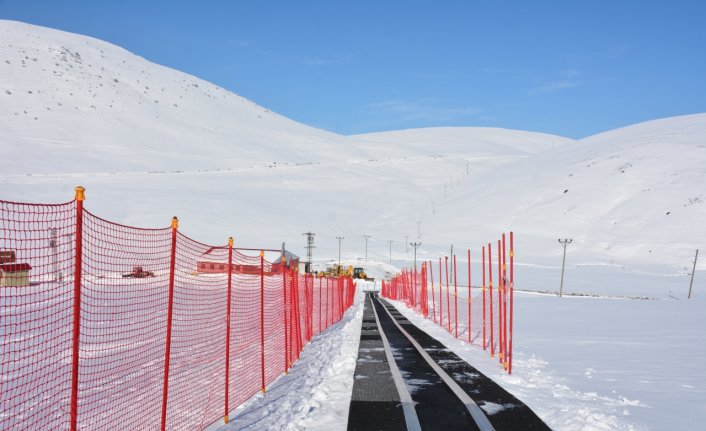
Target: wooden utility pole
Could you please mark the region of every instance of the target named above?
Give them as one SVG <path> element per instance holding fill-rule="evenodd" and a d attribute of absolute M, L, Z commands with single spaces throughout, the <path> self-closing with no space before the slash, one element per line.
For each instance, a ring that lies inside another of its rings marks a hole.
<path fill-rule="evenodd" d="M 572 243 L 572 239 L 563 239 L 565 240 L 558 239 L 559 243 L 564 247 L 563 253 L 562 268 L 561 276 L 560 293 L 560 297 L 562 297 L 563 291 L 563 282 L 565 265 L 566 249 L 567 245 L 571 243 Z"/>

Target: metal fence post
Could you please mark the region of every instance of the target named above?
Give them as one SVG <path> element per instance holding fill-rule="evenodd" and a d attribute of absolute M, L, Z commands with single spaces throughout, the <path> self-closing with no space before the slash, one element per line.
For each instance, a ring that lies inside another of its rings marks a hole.
<path fill-rule="evenodd" d="M 169 287 L 166 342 L 164 366 L 163 393 L 161 423 L 161 430 L 165 431 L 166 427 L 167 406 L 168 396 L 169 373 L 170 359 L 171 338 L 173 315 L 173 306 L 174 292 L 175 274 L 176 252 L 177 237 L 178 221 L 178 217 L 173 217 L 171 226 L 172 232 L 172 236 L 170 262 Z"/>
<path fill-rule="evenodd" d="M 227 425 L 229 421 L 229 387 L 230 365 L 230 349 L 231 327 L 231 311 L 232 289 L 232 273 L 233 239 L 231 236 L 228 241 L 228 263 L 227 298 L 226 334 L 226 348 L 225 363 L 226 367 L 225 372 L 225 398 L 224 421 Z"/>
<path fill-rule="evenodd" d="M 74 290 L 73 313 L 72 369 L 71 397 L 70 414 L 70 427 L 71 431 L 76 431 L 77 427 L 78 411 L 78 388 L 79 354 L 80 322 L 81 300 L 82 251 L 83 203 L 85 199 L 85 190 L 82 186 L 75 187 L 76 215 L 75 261 L 74 274 Z"/>

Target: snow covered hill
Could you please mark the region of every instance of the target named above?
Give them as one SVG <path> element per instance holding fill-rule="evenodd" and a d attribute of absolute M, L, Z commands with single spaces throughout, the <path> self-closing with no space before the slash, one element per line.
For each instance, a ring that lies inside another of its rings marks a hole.
<path fill-rule="evenodd" d="M 303 254 L 305 230 L 317 233 L 315 257 L 324 259 L 337 257 L 337 236 L 343 235 L 342 256 L 353 260 L 365 254 L 363 234 L 371 235 L 368 247 L 370 259 L 389 260 L 389 240 L 393 240 L 393 260 L 402 263 L 413 257 L 403 242 L 421 237 L 420 257 L 434 257 L 446 252 L 452 242 L 460 249 L 494 239 L 499 232 L 514 229 L 518 236 L 518 261 L 527 268 L 543 268 L 555 279 L 561 251 L 556 237 L 575 238 L 569 250 L 570 264 L 596 264 L 669 274 L 684 273 L 694 248 L 705 245 L 706 232 L 699 221 L 705 219 L 704 190 L 706 115 L 701 114 L 646 123 L 577 141 L 547 134 L 491 128 L 429 128 L 344 137 L 296 123 L 208 82 L 150 62 L 113 45 L 87 37 L 11 21 L 0 21 L 0 148 L 0 198 L 7 200 L 57 202 L 71 199 L 74 185 L 87 187 L 87 207 L 99 215 L 124 223 L 142 226 L 166 226 L 173 215 L 179 216 L 185 233 L 210 243 L 224 243 L 232 234 L 242 246 L 277 246 L 284 240 L 293 251 Z M 528 287 L 542 289 L 544 281 L 527 276 Z"/>
<path fill-rule="evenodd" d="M 557 262 L 562 250 L 556 238 L 574 238 L 569 250 L 575 263 L 627 266 L 643 271 L 668 273 L 688 264 L 696 248 L 706 245 L 706 228 L 701 221 L 706 217 L 706 115 L 699 114 L 653 121 L 601 134 L 503 166 L 501 173 L 472 177 L 466 187 L 449 198 L 452 202 L 441 207 L 439 213 L 429 219 L 428 225 L 434 239 L 444 237 L 451 242 L 458 231 L 493 233 L 510 228 L 521 234 L 521 254 L 531 255 L 536 262 Z"/>

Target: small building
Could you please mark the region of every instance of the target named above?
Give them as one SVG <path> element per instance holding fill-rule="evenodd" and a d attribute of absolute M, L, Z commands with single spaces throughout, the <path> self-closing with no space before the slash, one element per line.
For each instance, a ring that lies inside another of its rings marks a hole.
<path fill-rule="evenodd" d="M 31 270 L 31 266 L 27 263 L 14 263 L 4 263 L 0 264 L 0 287 L 24 287 L 29 286 L 29 271 Z"/>
<path fill-rule="evenodd" d="M 290 252 L 285 250 L 284 252 L 285 268 L 289 269 L 294 268 L 299 269 L 299 264 L 300 258 L 294 254 Z M 282 259 L 282 255 L 273 262 L 273 267 L 278 267 L 281 272 Z"/>
<path fill-rule="evenodd" d="M 15 251 L 11 250 L 0 250 L 0 264 L 11 263 L 12 263 L 16 262 L 16 258 Z"/>

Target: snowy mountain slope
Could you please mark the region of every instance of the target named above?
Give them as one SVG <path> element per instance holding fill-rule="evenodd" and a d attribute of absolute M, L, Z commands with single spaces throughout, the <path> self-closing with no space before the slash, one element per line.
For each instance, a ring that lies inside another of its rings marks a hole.
<path fill-rule="evenodd" d="M 493 128 L 471 127 L 437 127 L 435 128 L 411 129 L 357 135 L 353 135 L 356 139 L 355 146 L 366 149 L 381 157 L 398 154 L 405 149 L 431 155 L 437 154 L 441 150 L 445 154 L 466 156 L 470 147 L 476 157 L 505 155 L 525 156 L 538 153 L 573 142 L 573 140 L 558 136 L 539 133 L 527 132 L 520 133 L 512 130 Z"/>
<path fill-rule="evenodd" d="M 453 239 L 448 233 L 462 230 L 491 233 L 507 227 L 521 233 L 522 255 L 536 263 L 556 261 L 562 250 L 555 239 L 567 237 L 574 240 L 569 249 L 575 263 L 591 263 L 625 265 L 645 271 L 674 273 L 689 262 L 697 247 L 706 245 L 706 228 L 701 221 L 706 217 L 706 115 L 700 114 L 653 121 L 590 137 L 570 146 L 564 146 L 503 167 L 503 175 L 476 177 L 450 198 L 453 202 L 442 206 L 438 214 L 429 219 L 428 226 L 434 238 L 446 236 L 449 241 Z"/>
<path fill-rule="evenodd" d="M 138 225 L 161 226 L 176 213 L 190 233 L 216 243 L 231 234 L 250 244 L 268 240 L 302 244 L 300 232 L 311 229 L 318 233 L 318 254 L 331 256 L 337 233 L 352 239 L 372 228 L 375 220 L 393 217 L 399 212 L 417 212 L 419 205 L 426 205 L 426 194 L 447 180 L 444 174 L 460 169 L 479 172 L 526 155 L 527 150 L 515 150 L 498 142 L 528 142 L 538 147 L 561 138 L 521 131 L 458 129 L 436 134 L 439 140 L 432 150 L 418 145 L 404 149 L 368 138 L 344 137 L 298 124 L 204 81 L 151 63 L 120 48 L 91 38 L 10 21 L 0 21 L 3 42 L 0 48 L 0 81 L 4 87 L 0 96 L 0 137 L 5 157 L 0 160 L 2 196 L 6 199 L 53 202 L 69 199 L 74 186 L 80 183 L 88 188 L 88 207 L 107 217 Z M 478 137 L 459 147 L 458 133 Z M 360 241 L 355 245 L 357 254 L 362 254 Z"/>
<path fill-rule="evenodd" d="M 377 260 L 389 259 L 389 240 L 393 240 L 393 260 L 410 261 L 413 253 L 404 243 L 421 236 L 420 257 L 433 257 L 446 252 L 453 241 L 460 249 L 496 238 L 499 232 L 514 229 L 518 236 L 518 262 L 547 269 L 555 279 L 561 251 L 555 238 L 567 236 L 575 239 L 568 252 L 571 264 L 602 264 L 667 274 L 684 273 L 694 249 L 704 243 L 703 165 L 706 117 L 702 114 L 642 124 L 578 141 L 538 133 L 488 128 L 430 128 L 344 137 L 296 123 L 218 87 L 183 73 L 151 63 L 120 48 L 94 39 L 11 21 L 0 21 L 0 147 L 0 196 L 7 200 L 54 202 L 70 200 L 74 185 L 87 186 L 87 207 L 97 214 L 129 225 L 166 226 L 173 215 L 180 216 L 184 232 L 206 242 L 223 243 L 231 234 L 244 246 L 277 246 L 284 240 L 293 251 L 304 254 L 302 231 L 316 231 L 316 258 L 327 259 L 338 255 L 336 236 L 343 235 L 342 257 L 352 259 L 365 255 L 363 234 L 369 234 L 368 255 Z M 542 280 L 525 287 L 544 288 Z"/>
<path fill-rule="evenodd" d="M 32 166 L 6 162 L 1 166 L 4 173 L 63 173 L 86 172 L 87 164 L 93 172 L 112 172 L 217 168 L 236 163 L 284 161 L 289 162 L 311 162 L 329 160 L 341 152 L 352 153 L 344 146 L 345 138 L 291 121 L 228 91 L 189 75 L 151 63 L 118 47 L 95 39 L 11 21 L 0 21 L 2 44 L 0 48 L 0 71 L 1 81 L 0 126 L 7 161 L 29 156 L 33 159 Z M 70 154 L 72 146 L 77 146 L 82 155 Z"/>

